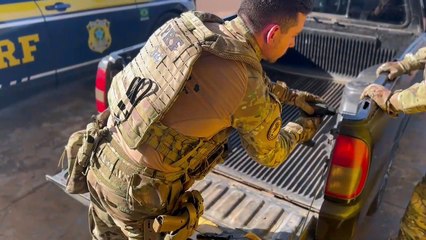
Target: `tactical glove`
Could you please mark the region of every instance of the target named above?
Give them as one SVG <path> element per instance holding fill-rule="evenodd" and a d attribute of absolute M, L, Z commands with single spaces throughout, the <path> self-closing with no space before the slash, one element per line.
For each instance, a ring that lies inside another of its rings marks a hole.
<path fill-rule="evenodd" d="M 291 89 L 282 81 L 278 81 L 271 85 L 271 91 L 278 99 L 282 104 L 287 104 L 297 106 L 309 115 L 312 115 L 314 112 L 314 108 L 308 103 L 316 103 L 318 102 L 323 103 L 324 101 L 321 97 L 307 92 Z"/>
<path fill-rule="evenodd" d="M 391 116 L 396 117 L 400 111 L 398 110 L 399 108 L 399 103 L 398 105 L 396 96 L 393 96 L 393 93 L 389 90 L 382 86 L 377 84 L 371 84 L 365 88 L 360 97 L 362 99 L 369 97 L 374 101 L 375 101 L 380 108 Z"/>
<path fill-rule="evenodd" d="M 293 122 L 290 122 L 282 129 L 286 132 L 295 135 L 298 144 L 299 143 L 303 143 L 308 141 L 312 139 L 317 131 L 321 123 L 322 119 L 318 117 L 300 117 Z"/>
<path fill-rule="evenodd" d="M 381 74 L 389 74 L 386 76 L 390 79 L 388 80 L 393 80 L 402 75 L 408 73 L 408 69 L 400 62 L 387 62 L 378 67 L 376 71 L 376 75 L 377 77 Z"/>
<path fill-rule="evenodd" d="M 414 55 L 410 53 L 406 54 L 402 60 L 400 61 L 392 62 L 388 62 L 383 64 L 378 68 L 376 72 L 377 76 L 384 73 L 388 73 L 388 77 L 391 81 L 398 77 L 404 74 L 410 73 L 411 71 L 416 70 L 423 69 L 425 65 L 426 49 L 426 48 L 422 48 Z"/>

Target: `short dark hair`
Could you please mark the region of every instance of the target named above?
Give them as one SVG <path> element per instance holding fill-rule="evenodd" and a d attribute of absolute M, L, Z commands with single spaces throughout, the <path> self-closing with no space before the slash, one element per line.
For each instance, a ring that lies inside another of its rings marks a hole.
<path fill-rule="evenodd" d="M 313 0 L 242 0 L 240 7 L 238 11 L 238 15 L 248 22 L 246 22 L 254 33 L 260 32 L 263 28 L 272 23 L 280 25 L 283 30 L 286 31 L 295 25 L 297 21 L 297 16 L 299 12 L 305 15 L 309 14 L 312 10 L 313 6 Z"/>

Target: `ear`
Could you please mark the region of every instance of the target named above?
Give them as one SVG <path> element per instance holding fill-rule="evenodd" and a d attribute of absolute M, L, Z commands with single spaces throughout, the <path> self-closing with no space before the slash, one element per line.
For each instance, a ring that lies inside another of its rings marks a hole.
<path fill-rule="evenodd" d="M 274 38 L 277 34 L 280 29 L 280 26 L 275 24 L 273 25 L 268 26 L 269 30 L 267 30 L 266 37 L 266 42 L 267 44 L 271 44 Z"/>

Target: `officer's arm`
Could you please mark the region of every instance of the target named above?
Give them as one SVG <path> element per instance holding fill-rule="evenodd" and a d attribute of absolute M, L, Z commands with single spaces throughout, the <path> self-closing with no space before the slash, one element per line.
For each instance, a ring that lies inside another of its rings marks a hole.
<path fill-rule="evenodd" d="M 390 100 L 392 104 L 398 112 L 403 112 L 407 114 L 412 114 L 422 112 L 426 112 L 426 80 L 421 81 L 423 82 L 417 83 L 406 89 L 402 91 L 396 91 Z"/>
<path fill-rule="evenodd" d="M 424 69 L 425 68 L 426 56 L 426 47 L 422 48 L 420 48 L 414 55 L 412 54 L 407 54 L 405 55 L 403 60 L 400 61 L 400 63 L 406 71 L 406 72 L 410 72 L 416 70 Z"/>
<path fill-rule="evenodd" d="M 249 81 L 246 94 L 233 116 L 232 125 L 240 134 L 242 144 L 250 156 L 255 160 L 261 164 L 270 167 L 276 167 L 285 161 L 289 155 L 299 143 L 303 140 L 304 130 L 299 124 L 293 123 L 289 123 L 286 127 L 282 128 L 281 113 L 281 105 L 269 92 L 268 87 L 262 79 L 255 79 L 253 76 Z"/>

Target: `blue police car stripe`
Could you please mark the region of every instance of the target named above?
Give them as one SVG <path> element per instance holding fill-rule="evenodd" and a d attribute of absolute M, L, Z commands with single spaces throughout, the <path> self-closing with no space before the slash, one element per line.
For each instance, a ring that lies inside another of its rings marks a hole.
<path fill-rule="evenodd" d="M 130 6 L 118 7 L 103 9 L 87 11 L 75 13 L 56 15 L 52 16 L 48 16 L 46 17 L 46 21 L 54 21 L 66 19 L 93 15 L 107 13 L 121 11 L 127 10 L 131 10 L 135 8 L 135 5 L 132 5 Z M 163 5 L 166 3 L 164 2 L 171 3 L 179 3 L 182 1 L 175 0 L 172 0 L 168 1 L 151 2 L 139 4 L 136 5 L 138 7 L 150 7 Z"/>
<path fill-rule="evenodd" d="M 176 0 L 167 0 L 165 1 L 153 2 L 149 2 L 135 5 L 131 5 L 119 7 L 114 7 L 103 9 L 85 11 L 81 12 L 69 13 L 61 13 L 57 15 L 46 16 L 46 21 L 53 21 L 79 17 L 83 16 L 87 16 L 99 14 L 122 11 L 127 10 L 131 10 L 135 8 L 135 6 L 142 7 L 149 7 L 162 5 L 166 3 L 178 3 L 182 1 Z M 34 17 L 32 18 L 27 18 L 19 19 L 8 22 L 0 23 L 0 29 L 11 27 L 18 27 L 23 25 L 27 25 L 41 23 L 45 20 L 41 17 Z"/>
<path fill-rule="evenodd" d="M 57 70 L 58 73 L 67 71 L 78 68 L 95 63 L 99 62 L 102 59 L 100 58 L 98 59 L 97 59 L 82 63 L 70 66 L 63 68 Z M 46 72 L 34 75 L 29 77 L 29 80 L 34 80 L 50 75 L 55 74 L 55 71 L 49 71 L 47 72 Z M 117 51 L 117 53 L 122 53 L 133 50 L 138 49 L 139 49 L 144 46 L 146 42 L 139 44 Z M 20 82 L 24 82 L 26 81 L 22 81 Z"/>
<path fill-rule="evenodd" d="M 30 80 L 35 80 L 39 78 L 45 77 L 56 73 L 55 72 L 53 69 L 52 71 L 48 71 L 48 72 L 41 73 L 34 75 L 30 76 L 29 79 Z"/>
<path fill-rule="evenodd" d="M 0 23 L 0 29 L 8 28 L 12 27 L 16 27 L 28 25 L 40 23 L 43 23 L 44 21 L 42 17 L 37 17 L 37 18 L 21 20 L 18 20 L 10 22 L 4 23 Z"/>
<path fill-rule="evenodd" d="M 59 73 L 71 70 L 73 69 L 82 67 L 88 65 L 93 64 L 98 62 L 103 58 L 100 58 L 86 62 L 74 65 L 59 69 L 56 71 Z"/>
<path fill-rule="evenodd" d="M 120 54 L 127 52 L 131 52 L 130 51 L 142 48 L 146 43 L 147 42 L 143 42 L 143 43 L 132 46 L 116 51 L 115 52 L 115 53 Z"/>

